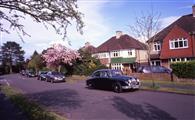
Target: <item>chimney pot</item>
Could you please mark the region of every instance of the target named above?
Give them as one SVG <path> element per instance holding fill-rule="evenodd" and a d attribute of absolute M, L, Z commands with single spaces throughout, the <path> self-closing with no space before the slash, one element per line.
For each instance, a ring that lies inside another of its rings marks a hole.
<path fill-rule="evenodd" d="M 195 16 L 195 3 L 192 7 L 192 12 L 194 18 Z"/>
<path fill-rule="evenodd" d="M 123 35 L 122 31 L 116 31 L 116 39 L 118 39 Z"/>

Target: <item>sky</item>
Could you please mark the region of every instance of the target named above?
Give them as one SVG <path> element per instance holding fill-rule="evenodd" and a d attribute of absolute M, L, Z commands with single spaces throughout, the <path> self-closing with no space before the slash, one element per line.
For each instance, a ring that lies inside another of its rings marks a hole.
<path fill-rule="evenodd" d="M 83 19 L 85 26 L 83 29 L 83 35 L 77 32 L 74 25 L 68 27 L 68 31 L 66 40 L 62 40 L 63 36 L 57 35 L 55 31 L 52 28 L 46 29 L 42 24 L 33 22 L 31 18 L 27 17 L 23 22 L 24 28 L 31 37 L 23 36 L 24 42 L 18 36 L 15 31 L 10 30 L 11 32 L 10 34 L 2 33 L 0 39 L 1 45 L 8 41 L 14 41 L 20 44 L 25 52 L 25 58 L 29 58 L 35 50 L 41 53 L 45 49 L 51 46 L 51 44 L 57 43 L 61 43 L 67 47 L 77 50 L 82 47 L 83 47 L 86 42 L 90 42 L 91 45 L 97 47 L 106 41 L 110 38 L 114 36 L 116 31 L 121 31 L 126 34 L 133 36 L 129 26 L 135 24 L 135 18 L 141 16 L 141 12 L 146 14 L 153 8 L 154 11 L 161 14 L 160 19 L 162 29 L 169 25 L 180 17 L 184 15 L 192 13 L 192 5 L 195 4 L 195 0 L 78 0 L 77 5 L 78 3 L 78 10 L 84 14 Z M 68 41 L 71 41 L 71 44 L 68 44 Z"/>

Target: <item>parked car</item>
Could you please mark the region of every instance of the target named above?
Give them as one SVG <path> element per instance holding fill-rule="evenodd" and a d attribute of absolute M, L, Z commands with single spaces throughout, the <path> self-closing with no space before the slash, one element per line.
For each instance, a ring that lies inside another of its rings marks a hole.
<path fill-rule="evenodd" d="M 21 75 L 25 76 L 26 74 L 26 70 L 21 70 L 20 73 Z"/>
<path fill-rule="evenodd" d="M 94 72 L 91 76 L 91 78 L 90 78 L 86 81 L 86 85 L 89 87 L 93 88 L 97 88 L 110 89 L 114 91 L 119 93 L 123 91 L 121 90 L 130 89 L 139 89 L 141 84 L 139 79 L 138 79 L 135 77 L 129 76 L 125 76 L 121 74 L 123 73 L 119 70 L 106 69 L 102 69 Z"/>
<path fill-rule="evenodd" d="M 39 73 L 37 79 L 38 80 L 46 80 L 47 75 L 48 71 L 39 71 Z"/>
<path fill-rule="evenodd" d="M 26 70 L 26 74 L 24 74 L 28 77 L 36 77 L 36 73 L 34 71 Z"/>
<path fill-rule="evenodd" d="M 62 73 L 53 71 L 49 71 L 48 73 L 47 71 L 46 80 L 47 81 L 51 82 L 51 83 L 64 81 L 65 83 L 65 77 Z"/>
<path fill-rule="evenodd" d="M 166 73 L 171 74 L 172 72 L 173 71 L 163 66 L 141 66 L 138 68 L 138 72 L 141 73 Z"/>

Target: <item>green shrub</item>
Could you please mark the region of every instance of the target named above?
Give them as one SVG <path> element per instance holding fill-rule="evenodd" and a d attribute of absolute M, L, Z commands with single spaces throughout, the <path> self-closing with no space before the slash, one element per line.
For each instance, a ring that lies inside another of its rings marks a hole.
<path fill-rule="evenodd" d="M 172 63 L 171 66 L 172 69 L 174 74 L 180 78 L 195 78 L 195 61 L 190 61 L 188 62 L 182 62 Z"/>

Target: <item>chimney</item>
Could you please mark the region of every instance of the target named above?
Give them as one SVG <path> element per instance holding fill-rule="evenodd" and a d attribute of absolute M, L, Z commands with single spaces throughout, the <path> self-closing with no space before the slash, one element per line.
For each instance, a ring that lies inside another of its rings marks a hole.
<path fill-rule="evenodd" d="M 123 35 L 122 31 L 116 31 L 116 39 L 118 39 Z"/>
<path fill-rule="evenodd" d="M 194 18 L 195 16 L 195 3 L 192 7 L 192 12 Z"/>

